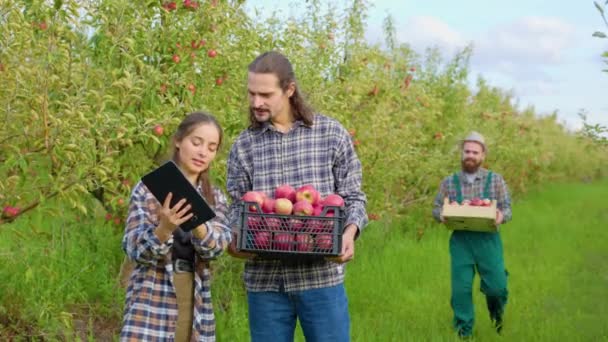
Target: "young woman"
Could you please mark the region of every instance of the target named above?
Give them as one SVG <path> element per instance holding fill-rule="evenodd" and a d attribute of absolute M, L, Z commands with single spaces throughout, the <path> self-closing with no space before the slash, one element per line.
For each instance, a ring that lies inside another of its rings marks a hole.
<path fill-rule="evenodd" d="M 137 183 L 132 192 L 124 237 L 122 243 L 123 250 L 135 264 L 128 283 L 121 341 L 148 341 L 157 340 L 194 341 L 215 341 L 215 322 L 211 299 L 208 261 L 223 252 L 230 242 L 231 236 L 226 217 L 227 205 L 226 196 L 209 182 L 209 168 L 222 142 L 222 129 L 213 116 L 198 111 L 190 114 L 181 122 L 172 140 L 174 151 L 172 159 L 213 208 L 217 217 L 186 233 L 178 227 L 190 218 L 190 205 L 183 200 L 170 207 L 170 195 L 160 204 L 142 182 Z"/>

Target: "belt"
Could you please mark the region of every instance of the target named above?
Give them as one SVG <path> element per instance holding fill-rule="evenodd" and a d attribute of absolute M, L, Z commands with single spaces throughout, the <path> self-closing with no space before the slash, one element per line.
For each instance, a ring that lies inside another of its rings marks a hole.
<path fill-rule="evenodd" d="M 174 273 L 186 273 L 186 272 L 190 273 L 194 272 L 194 263 L 191 261 L 178 258 L 173 260 L 173 269 Z"/>

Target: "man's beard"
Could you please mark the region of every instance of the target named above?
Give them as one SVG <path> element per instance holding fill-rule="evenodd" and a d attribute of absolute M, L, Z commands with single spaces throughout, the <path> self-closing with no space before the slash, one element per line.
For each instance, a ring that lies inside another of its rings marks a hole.
<path fill-rule="evenodd" d="M 475 173 L 480 167 L 482 163 L 482 161 L 475 162 L 475 160 L 471 159 L 466 159 L 461 161 L 462 169 L 464 172 L 469 173 Z"/>
<path fill-rule="evenodd" d="M 257 122 L 261 123 L 266 122 L 270 120 L 270 111 L 266 110 L 259 110 L 257 111 L 262 112 L 267 116 L 263 118 L 257 115 L 256 114 L 256 110 L 254 107 L 250 107 L 250 111 L 251 115 Z"/>

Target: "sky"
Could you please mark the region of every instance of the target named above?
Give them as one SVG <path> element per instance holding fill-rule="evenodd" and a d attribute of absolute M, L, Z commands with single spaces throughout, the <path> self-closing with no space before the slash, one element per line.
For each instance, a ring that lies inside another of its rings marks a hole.
<path fill-rule="evenodd" d="M 600 55 L 608 50 L 608 40 L 591 37 L 594 31 L 608 32 L 592 0 L 579 1 L 515 0 L 508 1 L 486 0 L 464 0 L 458 1 L 436 0 L 415 1 L 411 0 L 371 0 L 369 4 L 366 33 L 366 39 L 372 43 L 383 42 L 382 24 L 388 13 L 393 17 L 398 42 L 407 43 L 422 55 L 427 47 L 438 47 L 448 59 L 465 46 L 472 44 L 473 52 L 470 63 L 470 82 L 473 86 L 480 74 L 491 85 L 512 92 L 521 110 L 531 105 L 540 116 L 557 112 L 558 120 L 571 129 L 578 129 L 582 123 L 577 113 L 584 109 L 589 123 L 598 123 L 608 127 L 608 72 L 601 72 L 608 67 Z M 287 15 L 296 15 L 305 1 L 248 0 L 245 5 L 252 10 L 256 8 L 265 13 L 276 10 Z M 334 5 L 342 6 L 349 2 L 345 0 L 333 0 Z"/>

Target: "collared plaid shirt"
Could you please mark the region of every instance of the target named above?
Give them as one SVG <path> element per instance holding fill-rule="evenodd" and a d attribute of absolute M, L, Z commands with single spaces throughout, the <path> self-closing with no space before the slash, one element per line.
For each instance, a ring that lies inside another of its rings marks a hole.
<path fill-rule="evenodd" d="M 232 199 L 230 213 L 231 227 L 236 227 L 240 199 L 246 191 L 262 191 L 271 195 L 279 185 L 288 184 L 295 188 L 311 183 L 324 196 L 334 192 L 345 198 L 346 214 L 346 225 L 355 224 L 360 230 L 364 228 L 368 220 L 365 208 L 367 196 L 361 191 L 362 169 L 350 136 L 344 127 L 334 119 L 317 114 L 312 126 L 306 126 L 300 121 L 296 121 L 288 133 L 281 133 L 268 123 L 260 128 L 244 130 L 234 143 L 230 152 L 228 164 L 227 190 Z M 246 262 L 244 273 L 244 282 L 248 291 L 279 291 L 282 285 L 286 291 L 296 291 L 333 286 L 344 282 L 344 265 L 327 261 L 310 265 L 285 265 L 276 260 L 261 260 L 253 259 Z"/>
<path fill-rule="evenodd" d="M 502 211 L 504 218 L 503 223 L 510 221 L 512 217 L 511 204 L 511 200 L 506 183 L 501 175 L 496 173 L 492 172 L 491 184 L 489 190 L 489 199 L 497 199 L 497 208 Z M 464 172 L 460 171 L 458 175 L 460 182 L 463 200 L 470 200 L 475 197 L 483 198 L 484 189 L 488 175 L 488 170 L 480 168 L 477 172 L 472 183 L 468 180 Z M 450 201 L 455 201 L 457 197 L 457 191 L 453 179 L 453 174 L 443 180 L 437 195 L 434 200 L 433 217 L 440 222 L 440 217 L 441 209 L 444 203 L 444 198 L 448 197 Z"/>
<path fill-rule="evenodd" d="M 169 238 L 165 243 L 161 243 L 154 232 L 159 223 L 157 210 L 161 205 L 142 182 L 139 182 L 132 192 L 124 237 L 122 243 L 123 249 L 129 258 L 137 263 L 131 275 L 127 289 L 122 331 L 120 337 L 120 341 L 171 341 L 174 337 L 178 311 L 173 283 L 172 247 L 173 237 Z M 206 261 L 219 255 L 231 242 L 231 234 L 226 215 L 228 208 L 226 197 L 219 189 L 213 188 L 216 217 L 206 223 L 210 231 L 203 240 L 192 237 L 192 243 L 196 252 L 194 278 L 194 306 L 192 336 L 192 341 L 215 341 L 215 322 L 210 290 L 210 271 L 205 265 Z"/>

